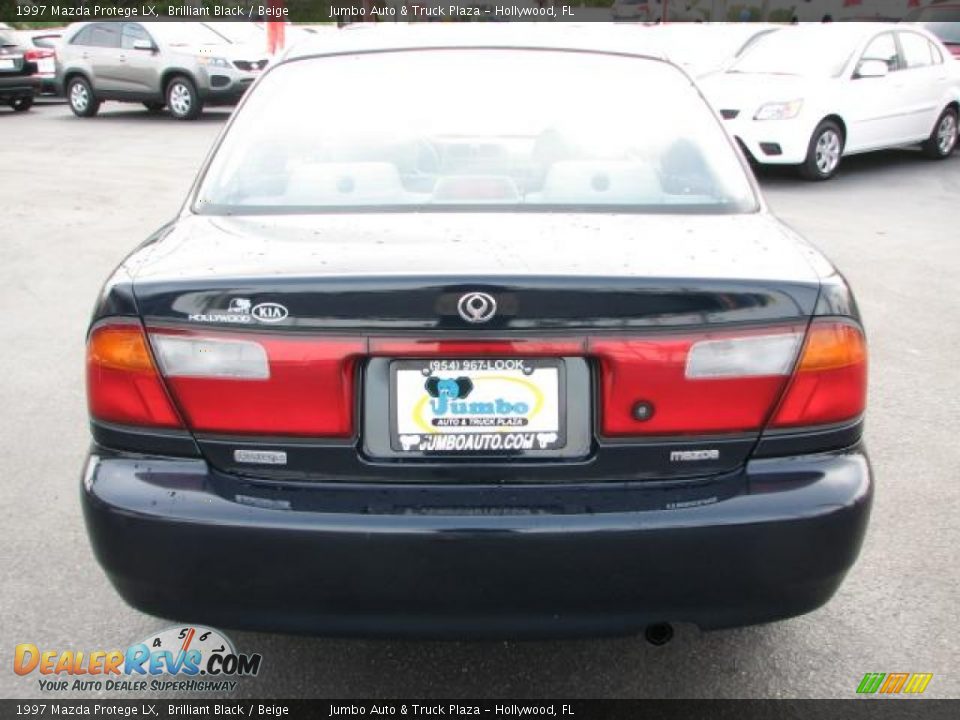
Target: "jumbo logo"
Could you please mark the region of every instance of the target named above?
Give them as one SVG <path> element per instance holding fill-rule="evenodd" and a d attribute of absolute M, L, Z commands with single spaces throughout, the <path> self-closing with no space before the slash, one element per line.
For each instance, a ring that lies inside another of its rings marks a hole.
<path fill-rule="evenodd" d="M 544 402 L 543 392 L 533 383 L 522 378 L 498 375 L 477 377 L 472 380 L 467 377 L 450 378 L 428 377 L 424 386 L 427 394 L 414 406 L 414 421 L 426 431 L 431 432 L 431 424 L 424 415 L 427 410 L 436 418 L 455 416 L 490 418 L 525 418 L 529 421 L 536 417 L 542 409 Z M 513 390 L 507 398 L 500 394 L 505 386 Z"/>
<path fill-rule="evenodd" d="M 271 323 L 281 322 L 288 317 L 288 311 L 286 307 L 278 303 L 267 302 L 258 304 L 253 307 L 251 311 L 252 315 L 258 320 L 262 322 Z"/>

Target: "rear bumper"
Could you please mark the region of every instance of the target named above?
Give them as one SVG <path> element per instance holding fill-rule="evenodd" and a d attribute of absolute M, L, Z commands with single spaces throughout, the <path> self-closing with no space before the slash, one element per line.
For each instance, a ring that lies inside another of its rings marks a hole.
<path fill-rule="evenodd" d="M 24 97 L 31 97 L 39 90 L 40 84 L 40 80 L 34 76 L 18 76 L 14 77 L 0 77 L 0 100 L 7 101 Z"/>
<path fill-rule="evenodd" d="M 218 626 L 334 635 L 537 636 L 628 634 L 660 621 L 693 623 L 705 629 L 765 622 L 809 612 L 828 601 L 857 557 L 866 528 L 872 496 L 871 471 L 864 453 L 852 452 L 752 461 L 743 472 L 688 485 L 685 501 L 677 502 L 672 487 L 647 483 L 472 487 L 324 485 L 286 489 L 220 476 L 201 461 L 91 456 L 82 485 L 83 510 L 95 554 L 119 593 L 133 606 L 154 615 Z"/>

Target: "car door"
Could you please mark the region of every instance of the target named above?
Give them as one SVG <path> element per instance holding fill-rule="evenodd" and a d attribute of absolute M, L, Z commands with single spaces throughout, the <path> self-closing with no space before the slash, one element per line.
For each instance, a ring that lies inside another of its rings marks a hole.
<path fill-rule="evenodd" d="M 119 24 L 111 23 L 97 23 L 90 28 L 86 44 L 81 48 L 81 57 L 86 65 L 90 68 L 95 93 L 101 96 L 113 96 L 122 91 L 120 60 L 121 49 L 120 36 L 121 29 Z"/>
<path fill-rule="evenodd" d="M 846 151 L 851 152 L 864 151 L 896 144 L 903 135 L 902 124 L 903 102 L 900 97 L 902 64 L 899 47 L 893 31 L 883 31 L 868 41 L 842 91 L 843 101 L 846 107 L 847 128 Z M 880 60 L 887 64 L 888 75 L 881 77 L 862 77 L 857 73 L 860 67 L 866 60 Z"/>
<path fill-rule="evenodd" d="M 902 90 L 905 106 L 904 128 L 905 140 L 921 140 L 928 137 L 942 109 L 942 101 L 947 91 L 950 79 L 940 50 L 923 35 L 917 32 L 906 30 L 900 30 L 898 36 L 905 68 L 902 74 L 905 81 Z"/>
<path fill-rule="evenodd" d="M 156 44 L 142 25 L 128 22 L 123 24 L 121 36 L 120 79 L 124 92 L 140 96 L 159 96 L 159 67 L 160 63 L 158 51 L 135 47 L 139 44 L 148 43 L 156 49 Z"/>

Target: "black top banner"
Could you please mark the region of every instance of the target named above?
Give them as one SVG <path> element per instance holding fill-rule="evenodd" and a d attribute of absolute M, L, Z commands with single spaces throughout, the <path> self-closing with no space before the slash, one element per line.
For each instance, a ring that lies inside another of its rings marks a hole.
<path fill-rule="evenodd" d="M 154 0 L 0 0 L 0 21 L 26 26 L 63 25 L 83 20 L 276 21 L 308 23 L 497 21 L 650 22 L 758 21 L 775 22 L 792 22 L 860 20 L 945 19 L 939 0 Z"/>
<path fill-rule="evenodd" d="M 7 719 L 61 717 L 130 718 L 157 720 L 192 718 L 248 718 L 296 720 L 312 720 L 321 718 L 415 720 L 480 717 L 513 720 L 535 720 L 557 718 L 568 720 L 781 720 L 794 719 L 840 720 L 937 719 L 956 718 L 960 712 L 960 700 L 859 700 L 839 701 L 817 700 L 596 700 L 582 701 L 396 700 L 375 702 L 351 700 L 185 700 L 173 699 L 133 701 L 93 700 L 38 700 L 0 700 L 0 717 Z"/>

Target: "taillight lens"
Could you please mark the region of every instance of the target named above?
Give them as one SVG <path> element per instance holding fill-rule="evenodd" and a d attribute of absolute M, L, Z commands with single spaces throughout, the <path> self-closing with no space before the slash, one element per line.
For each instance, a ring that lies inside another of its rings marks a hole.
<path fill-rule="evenodd" d="M 303 337 L 210 331 L 186 331 L 150 327 L 149 334 L 169 388 L 191 430 L 211 433 L 300 436 L 349 437 L 354 430 L 354 379 L 357 357 L 367 349 L 363 338 Z"/>
<path fill-rule="evenodd" d="M 183 426 L 169 398 L 153 362 L 142 327 L 137 322 L 119 322 L 99 326 L 93 329 L 88 340 L 87 351 L 87 390 L 89 411 L 92 417 L 101 421 L 121 424 L 167 428 L 177 428 Z"/>
<path fill-rule="evenodd" d="M 55 57 L 55 52 L 51 49 L 29 49 L 24 52 L 24 59 L 28 61 L 36 61 L 41 59 Z"/>
<path fill-rule="evenodd" d="M 641 338 L 598 338 L 590 340 L 589 349 L 600 361 L 601 429 L 605 436 L 726 433 L 756 431 L 763 427 L 789 378 L 803 337 L 801 325 L 764 330 L 656 336 Z M 635 410 L 638 406 L 647 410 L 638 416 Z"/>
<path fill-rule="evenodd" d="M 163 374 L 167 377 L 229 378 L 236 379 L 265 380 L 270 378 L 270 368 L 265 348 L 255 341 L 236 339 L 231 340 L 161 334 L 153 333 L 152 339 Z"/>
<path fill-rule="evenodd" d="M 867 352 L 865 338 L 860 328 L 850 323 L 831 320 L 816 320 L 811 324 L 797 368 L 771 424 L 777 428 L 832 424 L 851 420 L 860 416 L 865 411 L 867 386 Z"/>

